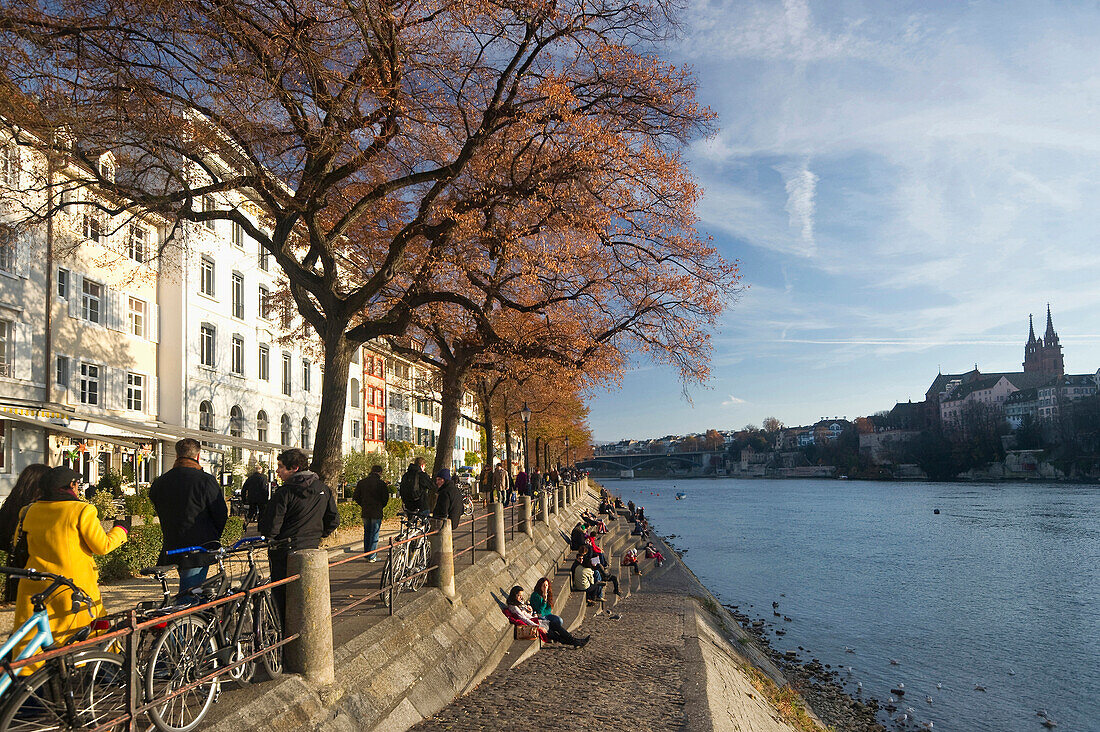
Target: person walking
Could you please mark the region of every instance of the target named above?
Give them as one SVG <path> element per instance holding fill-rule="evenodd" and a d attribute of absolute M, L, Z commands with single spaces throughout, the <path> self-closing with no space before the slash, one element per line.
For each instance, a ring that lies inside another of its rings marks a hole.
<path fill-rule="evenodd" d="M 353 501 L 361 506 L 364 529 L 364 552 L 374 551 L 377 547 L 384 508 L 388 504 L 390 495 L 390 487 L 382 477 L 383 467 L 377 464 L 372 466 L 370 473 L 358 482 L 353 494 Z M 378 554 L 372 554 L 369 559 L 370 563 L 378 561 Z"/>
<path fill-rule="evenodd" d="M 273 541 L 273 545 L 268 550 L 271 581 L 283 580 L 287 575 L 287 557 L 291 551 L 319 548 L 321 541 L 339 527 L 339 516 L 333 491 L 321 481 L 318 475 L 308 469 L 308 456 L 300 448 L 291 448 L 279 454 L 277 460 L 277 473 L 281 486 L 272 497 L 259 521 L 259 532 Z M 281 617 L 285 618 L 285 584 L 272 589 Z"/>
<path fill-rule="evenodd" d="M 98 573 L 94 557 L 106 555 L 126 542 L 128 537 L 125 528 L 116 524 L 109 532 L 104 532 L 95 507 L 79 498 L 80 474 L 66 467 L 51 468 L 44 478 L 41 498 L 24 509 L 17 530 L 21 540 L 25 535 L 28 554 L 26 568 L 58 574 L 68 578 L 90 598 L 92 607 L 74 606 L 71 589 L 63 589 L 50 596 L 47 607 L 50 626 L 58 645 L 63 645 L 68 637 L 104 614 L 98 583 Z M 32 596 L 46 588 L 50 580 L 20 579 L 14 616 L 14 631 L 33 615 Z"/>
<path fill-rule="evenodd" d="M 507 496 L 506 496 L 508 485 L 507 474 L 502 463 L 498 462 L 492 475 L 492 487 L 493 493 L 492 497 L 494 502 L 507 502 Z"/>
<path fill-rule="evenodd" d="M 32 463 L 22 470 L 11 493 L 6 497 L 0 509 L 0 550 L 7 554 L 7 566 L 25 569 L 28 556 L 25 535 L 19 544 L 15 544 L 17 527 L 23 510 L 42 497 L 45 477 L 50 470 L 48 465 L 41 463 Z M 11 601 L 16 599 L 19 578 L 8 575 L 4 588 L 4 600 Z"/>
<path fill-rule="evenodd" d="M 149 493 L 163 533 L 162 550 L 157 561 L 157 565 L 176 564 L 179 576 L 179 590 L 181 594 L 200 585 L 206 579 L 209 566 L 203 563 L 203 558 L 190 555 L 171 557 L 165 552 L 186 547 L 219 544 L 229 515 L 223 491 L 213 476 L 204 471 L 198 461 L 201 448 L 199 441 L 186 437 L 175 444 L 176 460 L 173 467 L 153 481 Z"/>
<path fill-rule="evenodd" d="M 262 514 L 270 497 L 270 484 L 264 466 L 260 463 L 255 463 L 253 472 L 245 481 L 242 487 L 242 494 L 248 509 L 245 520 L 246 524 L 253 521 L 257 521 Z"/>
<path fill-rule="evenodd" d="M 399 486 L 399 493 L 405 511 L 410 514 L 427 516 L 430 509 L 428 501 L 431 484 L 431 480 L 425 471 L 426 458 L 417 456 L 410 465 L 401 479 Z"/>
<path fill-rule="evenodd" d="M 514 486 L 516 491 L 519 496 L 530 495 L 530 491 L 528 489 L 528 475 L 524 470 L 520 470 L 516 477 Z"/>
<path fill-rule="evenodd" d="M 452 480 L 449 469 L 443 468 L 438 471 L 435 477 L 435 484 L 437 492 L 437 497 L 433 517 L 440 521 L 447 519 L 451 520 L 452 532 L 457 527 L 463 514 L 463 502 L 462 497 Z"/>

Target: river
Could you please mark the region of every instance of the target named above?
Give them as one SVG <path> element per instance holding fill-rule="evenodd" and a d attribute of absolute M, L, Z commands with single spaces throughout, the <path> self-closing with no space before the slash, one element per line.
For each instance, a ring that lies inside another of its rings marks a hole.
<path fill-rule="evenodd" d="M 643 506 L 660 536 L 677 535 L 672 544 L 687 551 L 684 561 L 722 601 L 787 632 L 782 638 L 770 633 L 773 646 L 783 651 L 805 647 L 803 658 L 852 669 L 847 688 L 886 702 L 901 682 L 906 690 L 898 714 L 910 707 L 917 722 L 933 721 L 936 732 L 1034 732 L 1043 730 L 1037 710 L 1045 710 L 1061 730 L 1100 731 L 1100 488 L 1074 485 L 919 483 L 881 483 L 858 480 L 607 480 L 608 489 Z M 772 601 L 791 622 L 773 616 Z M 676 491 L 687 492 L 686 500 L 675 500 Z"/>

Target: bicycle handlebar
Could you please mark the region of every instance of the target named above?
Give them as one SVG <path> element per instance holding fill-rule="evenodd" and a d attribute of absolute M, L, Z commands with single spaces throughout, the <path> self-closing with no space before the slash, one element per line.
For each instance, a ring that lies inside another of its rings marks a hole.
<path fill-rule="evenodd" d="M 90 597 L 70 579 L 57 574 L 35 570 L 0 566 L 0 573 L 38 581 L 50 580 L 51 584 L 44 590 L 31 597 L 32 604 L 36 609 L 40 606 L 44 607 L 45 600 L 59 588 L 66 587 L 72 591 L 72 612 L 78 612 L 82 604 L 91 609 L 92 601 Z"/>

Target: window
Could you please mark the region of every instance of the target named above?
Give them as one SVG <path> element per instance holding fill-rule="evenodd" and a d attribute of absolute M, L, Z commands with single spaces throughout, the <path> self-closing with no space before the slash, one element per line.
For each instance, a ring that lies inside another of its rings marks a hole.
<path fill-rule="evenodd" d="M 353 439 L 360 439 L 360 422 L 357 420 L 351 420 L 351 435 Z"/>
<path fill-rule="evenodd" d="M 259 288 L 258 307 L 260 317 L 264 319 L 270 319 L 271 315 L 271 293 L 267 288 L 261 285 Z"/>
<path fill-rule="evenodd" d="M 134 261 L 140 263 L 146 261 L 146 229 L 142 226 L 135 223 L 130 223 L 128 233 L 128 240 L 127 255 Z"/>
<path fill-rule="evenodd" d="M 301 436 L 300 446 L 304 449 L 309 449 L 310 441 L 310 422 L 307 417 L 301 420 Z"/>
<path fill-rule="evenodd" d="M 200 292 L 211 297 L 215 297 L 215 264 L 213 260 L 207 257 L 202 257 L 200 268 Z"/>
<path fill-rule="evenodd" d="M 215 363 L 215 346 L 216 330 L 212 325 L 204 324 L 200 326 L 200 364 L 207 367 L 214 367 Z"/>
<path fill-rule="evenodd" d="M 128 301 L 128 329 L 130 333 L 144 338 L 145 334 L 146 302 L 129 296 Z"/>
<path fill-rule="evenodd" d="M 144 376 L 139 374 L 127 373 L 126 400 L 126 405 L 127 409 L 135 411 L 142 411 L 144 407 Z"/>
<path fill-rule="evenodd" d="M 114 164 L 109 155 L 105 154 L 100 157 L 98 166 L 100 174 L 104 180 L 111 182 L 115 182 L 115 175 L 116 169 Z"/>
<path fill-rule="evenodd" d="M 235 335 L 232 339 L 232 370 L 234 374 L 240 375 L 244 375 L 244 350 L 245 346 L 243 337 Z"/>
<path fill-rule="evenodd" d="M 60 267 L 57 271 L 57 294 L 59 298 L 67 299 L 69 297 L 70 275 L 69 270 Z"/>
<path fill-rule="evenodd" d="M 269 347 L 265 345 L 259 345 L 258 362 L 258 378 L 267 382 L 270 378 L 269 371 L 269 358 L 270 354 Z"/>
<path fill-rule="evenodd" d="M 283 414 L 281 418 L 280 427 L 280 434 L 281 444 L 284 446 L 290 446 L 292 439 L 292 431 L 291 420 L 288 414 Z"/>
<path fill-rule="evenodd" d="M 350 384 L 349 392 L 350 402 L 352 407 L 360 407 L 360 383 L 358 379 L 352 378 Z"/>
<path fill-rule="evenodd" d="M 217 205 L 212 195 L 205 195 L 202 199 L 202 209 L 204 213 L 213 212 L 217 211 Z M 215 219 L 207 219 L 202 222 L 202 225 L 207 229 L 211 231 L 215 230 Z"/>
<path fill-rule="evenodd" d="M 104 319 L 104 289 L 103 285 L 84 279 L 82 283 L 82 296 L 81 307 L 82 317 L 87 321 L 103 325 Z"/>
<path fill-rule="evenodd" d="M 244 417 L 242 408 L 238 405 L 234 405 L 230 411 L 229 433 L 231 437 L 238 438 L 243 437 Z M 238 446 L 232 446 L 231 451 L 233 461 L 239 462 L 243 456 L 242 449 Z"/>
<path fill-rule="evenodd" d="M 0 183 L 13 188 L 19 185 L 21 166 L 21 158 L 18 146 L 13 142 L 0 147 Z"/>
<path fill-rule="evenodd" d="M 85 212 L 82 217 L 82 231 L 84 238 L 91 241 L 100 242 L 103 236 L 103 226 L 101 216 L 97 213 L 89 212 Z"/>
<path fill-rule="evenodd" d="M 287 353 L 282 354 L 282 394 L 289 396 L 292 392 L 292 385 L 291 356 Z"/>
<path fill-rule="evenodd" d="M 244 244 L 245 236 L 243 228 L 239 223 L 233 222 L 231 226 L 231 238 L 233 246 L 244 249 Z"/>
<path fill-rule="evenodd" d="M 69 387 L 70 367 L 70 359 L 65 356 L 57 356 L 56 361 L 56 383 L 58 387 L 66 389 Z"/>
<path fill-rule="evenodd" d="M 308 360 L 303 359 L 302 364 L 302 382 L 304 392 L 309 392 L 311 387 L 311 366 Z"/>
<path fill-rule="evenodd" d="M 351 363 L 356 364 L 360 363 L 360 350 L 357 346 L 352 352 L 351 359 Z"/>
<path fill-rule="evenodd" d="M 209 401 L 203 400 L 199 406 L 199 430 L 207 432 L 214 432 L 214 411 L 212 405 Z"/>
<path fill-rule="evenodd" d="M 258 252 L 258 266 L 263 271 L 269 271 L 269 258 L 270 256 L 267 250 L 260 244 Z"/>
<path fill-rule="evenodd" d="M 375 406 L 375 391 L 373 388 L 369 388 L 366 390 L 367 394 L 367 404 L 370 406 Z"/>
<path fill-rule="evenodd" d="M 0 376 L 9 377 L 13 376 L 12 360 L 13 342 L 14 331 L 12 322 L 5 320 L 0 320 Z"/>
<path fill-rule="evenodd" d="M 234 272 L 232 275 L 232 316 L 239 319 L 244 319 L 244 277 L 240 273 Z"/>
<path fill-rule="evenodd" d="M 267 434 L 268 430 L 268 417 L 265 411 L 262 410 L 257 413 L 257 441 L 266 442 L 268 438 Z"/>
<path fill-rule="evenodd" d="M 96 365 L 81 363 L 80 370 L 80 403 L 88 405 L 100 405 L 100 367 Z"/>

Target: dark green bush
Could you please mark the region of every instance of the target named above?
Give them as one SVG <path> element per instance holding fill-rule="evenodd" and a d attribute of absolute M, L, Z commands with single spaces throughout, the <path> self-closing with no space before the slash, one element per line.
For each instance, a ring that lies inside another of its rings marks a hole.
<path fill-rule="evenodd" d="M 97 484 L 97 491 L 101 493 L 106 493 L 112 497 L 116 498 L 122 496 L 122 490 L 123 478 L 122 474 L 108 469 L 100 478 Z"/>
<path fill-rule="evenodd" d="M 148 487 L 138 487 L 134 495 L 128 495 L 124 497 L 126 514 L 132 516 L 139 516 L 145 519 L 146 523 L 151 523 L 156 514 L 154 507 L 149 497 L 149 491 Z M 104 518 L 101 512 L 101 519 Z"/>
<path fill-rule="evenodd" d="M 129 532 L 129 540 L 119 548 L 104 557 L 95 557 L 99 569 L 101 581 L 112 581 L 130 578 L 137 575 L 142 568 L 156 565 L 162 543 L 162 533 L 159 525 L 152 523 L 136 526 Z"/>

